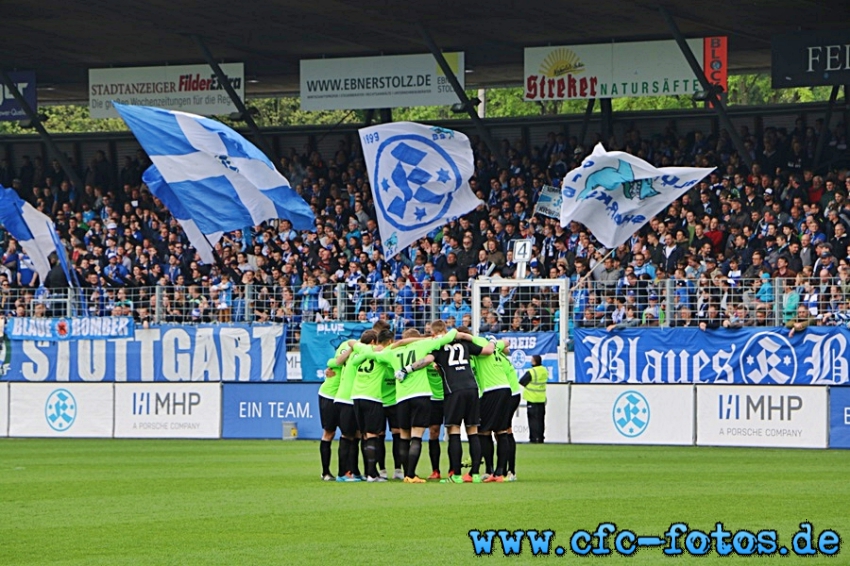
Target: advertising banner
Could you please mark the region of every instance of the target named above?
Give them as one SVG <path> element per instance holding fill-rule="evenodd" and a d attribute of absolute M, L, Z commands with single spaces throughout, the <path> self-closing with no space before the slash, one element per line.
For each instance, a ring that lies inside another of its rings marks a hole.
<path fill-rule="evenodd" d="M 338 346 L 349 339 L 359 340 L 364 331 L 370 329 L 372 325 L 368 323 L 340 322 L 327 322 L 323 323 L 302 323 L 301 328 L 300 350 L 302 374 L 302 381 L 323 381 L 327 362 L 329 358 L 333 356 Z"/>
<path fill-rule="evenodd" d="M 112 105 L 112 101 L 127 105 L 150 106 L 199 114 L 208 116 L 229 114 L 236 111 L 235 106 L 209 65 L 178 65 L 168 66 L 89 69 L 89 105 L 91 118 L 117 118 L 118 114 Z M 219 65 L 240 98 L 244 100 L 244 63 L 226 63 Z"/>
<path fill-rule="evenodd" d="M 772 37 L 771 43 L 771 64 L 772 88 L 777 89 L 781 88 L 838 85 L 850 85 L 850 29 L 840 30 L 799 31 Z"/>
<path fill-rule="evenodd" d="M 0 437 L 8 436 L 9 412 L 9 383 L 0 383 Z"/>
<path fill-rule="evenodd" d="M 827 448 L 828 392 L 826 387 L 717 386 L 701 385 L 697 387 L 697 445 L 714 446 L 785 447 L 794 448 Z"/>
<path fill-rule="evenodd" d="M 547 443 L 569 443 L 569 420 L 571 387 L 567 384 L 548 384 L 547 389 L 547 397 L 544 436 Z M 529 442 L 529 429 L 525 401 L 521 400 L 518 408 L 513 417 L 512 426 L 514 437 L 517 442 Z"/>
<path fill-rule="evenodd" d="M 830 423 L 829 444 L 830 448 L 850 448 L 850 388 L 830 388 L 829 394 L 830 408 Z"/>
<path fill-rule="evenodd" d="M 570 420 L 570 434 L 572 443 L 613 444 L 692 445 L 694 441 L 694 387 L 689 385 L 662 385 L 642 386 L 620 385 L 573 385 L 571 393 Z"/>
<path fill-rule="evenodd" d="M 734 330 L 721 329 L 705 331 L 693 328 L 651 329 L 630 329 L 609 333 L 602 329 L 575 329 L 575 381 L 579 383 L 699 383 L 773 385 L 845 385 L 849 383 L 847 349 L 850 330 L 842 327 L 812 327 L 789 338 L 787 328 L 754 327 Z"/>
<path fill-rule="evenodd" d="M 5 330 L 8 337 L 12 340 L 35 340 L 46 341 L 92 339 L 121 338 L 133 338 L 135 331 L 134 319 L 130 317 L 90 317 L 68 318 L 24 318 L 12 317 L 7 320 Z"/>
<path fill-rule="evenodd" d="M 297 424 L 298 438 L 317 440 L 321 438 L 322 430 L 318 405 L 318 394 L 319 384 L 297 383 L 293 384 L 223 384 L 222 421 L 222 438 L 243 438 L 282 439 L 284 421 Z"/>
<path fill-rule="evenodd" d="M 288 381 L 302 381 L 301 358 L 301 352 L 287 352 L 286 357 L 287 366 L 286 379 Z"/>
<path fill-rule="evenodd" d="M 247 325 L 206 325 L 198 326 L 162 325 L 136 331 L 134 338 L 122 339 L 60 341 L 5 341 L 11 353 L 5 366 L 0 366 L 0 376 L 5 371 L 5 380 L 12 381 L 102 382 L 107 381 L 128 382 L 269 381 L 286 381 L 284 327 L 280 325 L 251 326 Z"/>
<path fill-rule="evenodd" d="M 548 185 L 543 185 L 542 189 L 539 196 L 534 213 L 551 218 L 560 218 L 562 200 L 561 189 Z"/>
<path fill-rule="evenodd" d="M 531 356 L 540 355 L 542 359 L 542 365 L 549 371 L 549 382 L 558 382 L 560 378 L 560 373 L 557 350 L 559 333 L 555 332 L 541 332 L 537 333 L 501 333 L 496 337 L 507 341 L 510 349 L 510 360 L 520 378 L 531 368 Z"/>
<path fill-rule="evenodd" d="M 458 102 L 458 98 L 432 54 L 326 59 L 300 60 L 300 97 L 302 110 L 366 109 L 438 105 L 450 105 Z M 464 84 L 465 69 L 463 52 L 442 53 L 463 88 Z"/>
<path fill-rule="evenodd" d="M 171 384 L 140 384 L 120 383 L 115 385 L 115 420 L 114 437 L 119 438 L 218 438 L 220 434 L 221 400 L 221 385 L 214 383 Z"/>
<path fill-rule="evenodd" d="M 702 89 L 675 40 L 526 48 L 524 58 L 524 100 L 553 100 L 676 95 L 690 95 Z M 725 51 L 721 49 L 719 38 L 699 38 L 686 40 L 693 53 L 704 69 L 715 69 L 714 77 L 721 81 L 723 77 L 718 71 L 726 68 Z M 713 50 L 705 50 L 705 44 L 716 45 Z M 725 82 L 719 83 L 725 90 L 727 86 Z"/>
<path fill-rule="evenodd" d="M 37 110 L 37 94 L 36 75 L 34 71 L 7 72 L 11 80 L 16 86 L 18 90 L 33 110 Z M 4 84 L 0 84 L 0 121 L 17 121 L 29 119 L 21 106 Z"/>
<path fill-rule="evenodd" d="M 9 435 L 15 437 L 113 437 L 113 384 L 47 384 L 15 383 L 10 385 L 10 420 Z"/>

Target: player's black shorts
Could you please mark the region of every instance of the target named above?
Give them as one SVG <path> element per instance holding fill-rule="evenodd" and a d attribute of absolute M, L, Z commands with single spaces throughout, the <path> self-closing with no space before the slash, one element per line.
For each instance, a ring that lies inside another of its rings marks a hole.
<path fill-rule="evenodd" d="M 511 396 L 511 399 L 509 405 L 509 414 L 508 419 L 509 427 L 512 421 L 515 414 L 520 404 L 521 400 L 521 394 L 516 394 Z"/>
<path fill-rule="evenodd" d="M 431 405 L 429 426 L 438 426 L 443 424 L 444 408 L 444 401 L 431 399 L 430 403 Z"/>
<path fill-rule="evenodd" d="M 481 398 L 481 422 L 480 429 L 485 432 L 498 432 L 506 429 L 510 426 L 511 422 L 509 409 L 511 400 L 511 392 L 509 388 L 503 388 L 485 392 Z"/>
<path fill-rule="evenodd" d="M 400 429 L 398 417 L 397 405 L 393 405 L 391 406 L 384 406 L 383 409 L 386 421 L 390 429 Z"/>
<path fill-rule="evenodd" d="M 431 402 L 430 398 L 426 396 L 412 398 L 402 401 L 397 404 L 397 414 L 400 428 L 407 430 L 413 428 L 426 428 L 429 426 L 431 410 Z"/>
<path fill-rule="evenodd" d="M 479 426 L 481 422 L 480 402 L 478 389 L 464 389 L 446 395 L 444 403 L 445 422 L 446 426 L 461 426 L 462 423 L 465 427 L 475 426 Z"/>
<path fill-rule="evenodd" d="M 358 429 L 363 433 L 375 434 L 378 435 L 385 431 L 385 421 L 382 403 L 363 399 L 354 399 L 354 409 L 358 425 Z"/>
<path fill-rule="evenodd" d="M 319 407 L 322 429 L 326 431 L 335 432 L 339 424 L 339 418 L 338 407 L 332 399 L 319 396 Z"/>
<path fill-rule="evenodd" d="M 349 437 L 353 437 L 358 430 L 357 421 L 353 405 L 345 403 L 335 403 L 339 413 L 339 427 L 343 436 Z"/>

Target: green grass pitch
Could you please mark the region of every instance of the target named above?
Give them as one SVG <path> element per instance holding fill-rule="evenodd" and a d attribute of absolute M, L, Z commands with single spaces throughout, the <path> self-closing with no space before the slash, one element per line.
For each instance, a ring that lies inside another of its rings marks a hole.
<path fill-rule="evenodd" d="M 672 522 L 687 522 L 692 529 L 711 530 L 719 520 L 730 530 L 776 528 L 780 544 L 788 543 L 802 521 L 812 521 L 816 533 L 828 528 L 850 536 L 850 451 L 551 445 L 518 446 L 518 482 L 510 484 L 342 484 L 321 482 L 317 441 L 179 441 L 2 439 L 0 443 L 0 564 L 61 565 L 187 564 L 194 565 L 360 564 L 411 565 L 507 563 L 751 564 L 762 563 L 848 564 L 850 547 L 835 557 L 698 557 L 665 558 L 660 549 L 642 550 L 632 557 L 531 556 L 527 541 L 522 556 L 504 557 L 497 541 L 492 557 L 474 557 L 469 529 L 554 529 L 553 546 L 566 545 L 575 529 L 595 530 L 599 522 L 610 521 L 644 535 L 661 535 Z M 428 475 L 427 443 L 418 472 Z"/>

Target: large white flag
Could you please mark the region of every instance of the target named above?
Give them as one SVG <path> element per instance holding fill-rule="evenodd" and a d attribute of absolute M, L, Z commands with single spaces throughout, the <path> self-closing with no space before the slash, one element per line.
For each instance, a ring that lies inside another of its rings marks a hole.
<path fill-rule="evenodd" d="M 579 167 L 567 173 L 562 184 L 561 224 L 566 227 L 569 222 L 578 221 L 588 227 L 599 242 L 610 249 L 619 246 L 654 216 L 708 175 L 714 168 L 671 167 L 657 168 L 643 160 L 627 153 L 616 151 L 607 152 L 601 144 L 597 144 L 592 153 L 584 159 Z"/>
<path fill-rule="evenodd" d="M 393 256 L 436 228 L 467 213 L 482 204 L 469 187 L 468 181 L 474 172 L 473 153 L 467 136 L 454 130 L 408 122 L 398 122 L 359 129 L 363 152 L 375 202 L 378 224 L 385 256 Z"/>

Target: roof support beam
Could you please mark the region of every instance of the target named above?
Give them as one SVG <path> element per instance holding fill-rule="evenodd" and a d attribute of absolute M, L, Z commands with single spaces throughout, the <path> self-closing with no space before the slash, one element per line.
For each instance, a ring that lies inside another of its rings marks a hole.
<path fill-rule="evenodd" d="M 672 16 L 664 6 L 660 6 L 659 10 L 676 42 L 696 77 L 707 94 L 707 100 L 715 110 L 723 127 L 727 129 L 731 140 L 743 162 L 751 169 L 753 164 L 753 159 L 746 149 L 743 141 L 729 118 L 725 105 L 708 80 Z"/>
<path fill-rule="evenodd" d="M 473 106 L 450 66 L 428 31 L 421 22 L 417 22 L 415 26 L 454 90 L 456 94 L 472 120 L 481 138 L 496 158 L 501 168 L 509 168 L 506 156 L 502 155 L 476 110 Z"/>
<path fill-rule="evenodd" d="M 75 189 L 82 191 L 84 187 L 82 180 L 72 166 L 65 154 L 61 151 L 45 128 L 35 110 L 29 104 L 5 70 L 0 70 L 0 78 L 8 91 L 19 104 L 45 144 L 51 157 L 57 161 Z"/>
<path fill-rule="evenodd" d="M 215 60 L 201 37 L 197 35 L 193 35 L 193 37 L 207 63 L 213 71 L 217 78 L 220 84 L 225 90 L 253 134 L 255 140 L 273 163 L 275 168 L 280 172 L 280 161 L 274 150 L 262 134 L 253 117 L 219 65 Z"/>
<path fill-rule="evenodd" d="M 814 158 L 814 170 L 817 171 L 822 165 L 821 161 L 825 143 L 825 139 L 830 127 L 830 123 L 840 87 L 839 85 L 834 85 L 831 91 L 829 101 L 825 115 L 822 128 L 818 136 Z"/>

